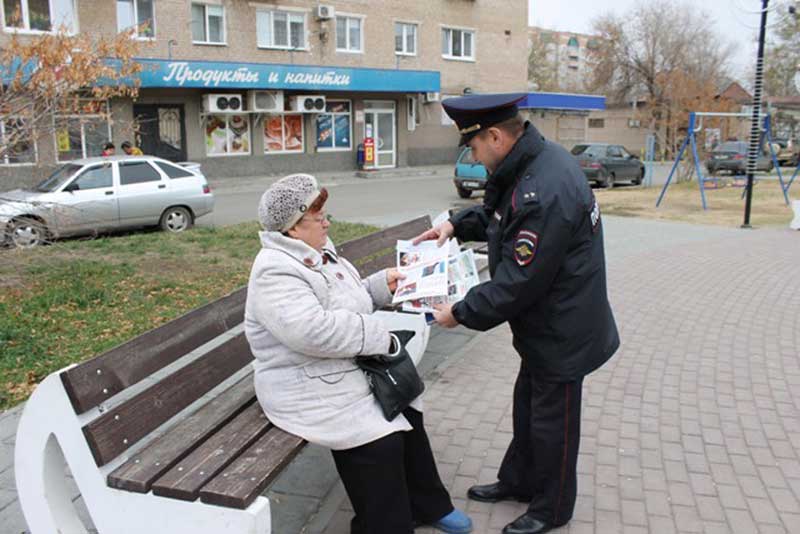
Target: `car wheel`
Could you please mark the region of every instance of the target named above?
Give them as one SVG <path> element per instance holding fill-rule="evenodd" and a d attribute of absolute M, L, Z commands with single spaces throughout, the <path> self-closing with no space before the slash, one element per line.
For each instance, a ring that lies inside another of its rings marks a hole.
<path fill-rule="evenodd" d="M 614 184 L 614 173 L 609 173 L 605 170 L 601 170 L 599 183 L 601 188 L 613 188 Z"/>
<path fill-rule="evenodd" d="M 180 206 L 177 206 L 166 209 L 160 218 L 160 226 L 162 230 L 173 233 L 180 233 L 190 228 L 193 224 L 193 217 L 191 212 L 186 208 Z"/>
<path fill-rule="evenodd" d="M 460 187 L 457 187 L 457 192 L 460 198 L 470 198 L 472 194 L 472 190 L 465 189 Z"/>
<path fill-rule="evenodd" d="M 47 242 L 48 236 L 47 228 L 41 221 L 31 218 L 24 217 L 14 220 L 9 228 L 8 241 L 16 247 L 25 249 L 32 248 L 39 246 Z"/>

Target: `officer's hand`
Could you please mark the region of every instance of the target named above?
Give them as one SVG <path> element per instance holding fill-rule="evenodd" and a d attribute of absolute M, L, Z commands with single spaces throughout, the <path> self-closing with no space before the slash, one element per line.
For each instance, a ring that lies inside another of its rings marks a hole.
<path fill-rule="evenodd" d="M 421 241 L 437 239 L 437 246 L 441 247 L 447 240 L 453 236 L 454 232 L 454 225 L 448 221 L 446 221 L 441 224 L 421 234 L 414 238 L 412 244 L 417 246 Z"/>
<path fill-rule="evenodd" d="M 452 304 L 441 304 L 439 305 L 435 305 L 435 310 L 433 313 L 434 319 L 436 323 L 445 328 L 453 328 L 459 324 L 452 313 Z"/>
<path fill-rule="evenodd" d="M 399 281 L 406 278 L 405 274 L 400 273 L 397 269 L 391 268 L 386 270 L 386 279 L 390 292 L 393 293 L 396 291 Z"/>

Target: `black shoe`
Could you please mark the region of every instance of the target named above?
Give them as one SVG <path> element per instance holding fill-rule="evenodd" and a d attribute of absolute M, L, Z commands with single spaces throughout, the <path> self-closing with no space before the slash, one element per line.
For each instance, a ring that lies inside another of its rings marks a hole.
<path fill-rule="evenodd" d="M 467 494 L 470 499 L 478 501 L 492 503 L 506 500 L 515 500 L 521 502 L 531 502 L 531 497 L 514 492 L 512 489 L 500 482 L 484 485 L 477 485 L 470 487 Z"/>
<path fill-rule="evenodd" d="M 526 513 L 522 515 L 503 528 L 502 534 L 542 534 L 551 530 L 556 527 L 549 523 L 545 522 Z"/>

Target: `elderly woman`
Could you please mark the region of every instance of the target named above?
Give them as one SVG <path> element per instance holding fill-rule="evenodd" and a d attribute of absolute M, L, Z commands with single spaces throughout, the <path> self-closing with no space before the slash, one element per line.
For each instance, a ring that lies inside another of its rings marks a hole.
<path fill-rule="evenodd" d="M 416 524 L 430 524 L 446 532 L 457 534 L 471 532 L 471 519 L 455 508 L 439 477 L 425 429 L 419 398 L 397 418 L 388 422 L 372 394 L 364 374 L 353 361 L 355 356 L 387 354 L 394 348 L 391 333 L 372 311 L 389 303 L 400 275 L 392 268 L 361 280 L 355 268 L 337 253 L 327 234 L 330 224 L 323 209 L 329 193 L 311 176 L 297 173 L 279 180 L 264 193 L 259 206 L 262 248 L 253 264 L 248 289 L 245 317 L 245 332 L 255 358 L 255 388 L 261 406 L 273 424 L 310 442 L 329 447 L 356 514 L 350 526 L 353 534 L 410 534 Z"/>

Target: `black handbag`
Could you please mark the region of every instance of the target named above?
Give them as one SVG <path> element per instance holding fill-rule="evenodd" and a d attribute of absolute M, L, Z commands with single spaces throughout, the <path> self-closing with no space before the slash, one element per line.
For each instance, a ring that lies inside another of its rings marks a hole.
<path fill-rule="evenodd" d="M 371 389 L 382 410 L 387 421 L 391 421 L 399 414 L 408 407 L 410 403 L 424 391 L 424 384 L 406 348 L 406 344 L 414 337 L 415 332 L 410 330 L 400 330 L 391 332 L 396 336 L 400 346 L 396 354 L 388 355 L 359 356 L 355 358 L 356 363 L 366 375 Z"/>

